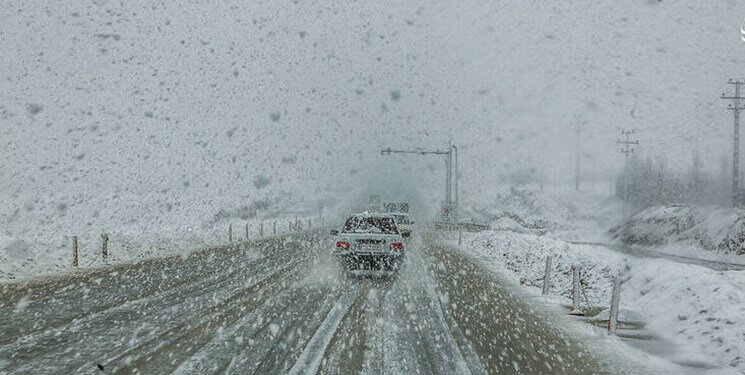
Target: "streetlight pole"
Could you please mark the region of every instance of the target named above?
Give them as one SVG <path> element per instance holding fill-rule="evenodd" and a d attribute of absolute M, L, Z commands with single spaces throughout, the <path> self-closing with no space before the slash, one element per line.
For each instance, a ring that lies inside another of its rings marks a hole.
<path fill-rule="evenodd" d="M 445 201 L 443 209 L 443 218 L 447 221 L 453 221 L 453 219 L 457 219 L 457 205 L 458 199 L 457 194 L 457 160 L 455 165 L 453 162 L 454 153 L 457 159 L 457 148 L 450 144 L 447 151 L 439 150 L 426 150 L 422 148 L 416 148 L 413 150 L 395 150 L 391 148 L 383 148 L 381 151 L 381 155 L 399 154 L 438 155 L 444 155 L 447 157 L 445 161 L 446 165 L 446 178 Z M 455 186 L 455 206 L 453 203 L 453 186 Z M 453 166 L 455 166 L 455 182 L 453 185 Z"/>
<path fill-rule="evenodd" d="M 454 213 L 456 220 L 459 216 L 459 202 L 458 179 L 458 151 L 456 146 L 451 144 L 451 149 L 454 154 L 454 188 L 455 192 L 454 196 L 455 200 L 454 207 Z"/>

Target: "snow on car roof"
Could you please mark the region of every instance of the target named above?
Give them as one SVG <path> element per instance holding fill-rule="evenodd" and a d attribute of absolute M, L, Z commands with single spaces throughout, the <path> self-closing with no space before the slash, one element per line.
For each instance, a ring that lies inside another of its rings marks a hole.
<path fill-rule="evenodd" d="M 388 213 L 370 212 L 366 211 L 361 213 L 357 213 L 349 215 L 351 217 L 385 217 L 392 218 L 394 214 Z"/>

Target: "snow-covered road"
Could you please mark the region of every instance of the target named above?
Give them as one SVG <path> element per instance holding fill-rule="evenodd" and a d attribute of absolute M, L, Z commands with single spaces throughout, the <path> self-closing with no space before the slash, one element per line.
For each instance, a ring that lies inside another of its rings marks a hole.
<path fill-rule="evenodd" d="M 0 286 L 0 372 L 15 373 L 349 373 L 573 373 L 604 373 L 610 366 L 582 342 L 549 323 L 491 273 L 465 255 L 441 244 L 433 234 L 414 239 L 405 266 L 396 277 L 340 277 L 336 264 L 327 256 L 330 238 L 317 232 L 268 240 L 181 258 L 158 260 L 22 284 Z"/>
<path fill-rule="evenodd" d="M 651 248 L 646 248 L 630 246 L 622 244 L 614 244 L 578 241 L 569 241 L 573 244 L 582 245 L 601 246 L 620 253 L 632 256 L 636 258 L 659 258 L 671 260 L 679 263 L 696 265 L 708 268 L 717 271 L 738 271 L 745 270 L 745 264 L 726 262 L 704 259 L 688 256 L 673 254 L 657 251 Z"/>

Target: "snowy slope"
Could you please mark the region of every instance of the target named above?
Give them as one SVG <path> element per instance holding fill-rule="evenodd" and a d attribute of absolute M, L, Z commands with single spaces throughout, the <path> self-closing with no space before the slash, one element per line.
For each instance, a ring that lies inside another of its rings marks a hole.
<path fill-rule="evenodd" d="M 691 248 L 696 248 L 713 254 L 728 255 L 732 258 L 742 254 L 745 231 L 743 224 L 744 213 L 741 209 L 706 206 L 699 207 L 691 206 L 659 206 L 644 210 L 633 216 L 626 221 L 615 226 L 609 230 L 610 236 L 626 243 L 644 246 L 657 246 L 670 251 L 687 251 Z"/>

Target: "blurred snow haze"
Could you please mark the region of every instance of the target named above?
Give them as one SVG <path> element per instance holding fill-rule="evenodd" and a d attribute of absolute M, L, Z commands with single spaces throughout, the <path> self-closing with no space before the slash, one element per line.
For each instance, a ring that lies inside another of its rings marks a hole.
<path fill-rule="evenodd" d="M 718 97 L 727 78 L 742 70 L 744 45 L 739 34 L 745 3 L 736 1 L 704 2 L 691 0 L 602 2 L 578 0 L 557 3 L 538 1 L 247 1 L 131 2 L 105 1 L 50 2 L 33 0 L 0 3 L 0 244 L 0 260 L 68 262 L 48 257 L 68 249 L 72 234 L 93 248 L 102 233 L 112 233 L 112 247 L 127 241 L 161 248 L 209 243 L 232 217 L 250 222 L 294 212 L 316 212 L 320 203 L 331 218 L 372 192 L 405 197 L 438 208 L 444 187 L 443 161 L 428 157 L 380 156 L 381 147 L 439 149 L 451 141 L 460 148 L 460 185 L 464 204 L 477 205 L 494 185 L 544 175 L 548 185 L 571 185 L 575 154 L 575 127 L 582 128 L 582 160 L 586 181 L 607 190 L 622 161 L 614 146 L 619 128 L 636 128 L 645 135 L 649 153 L 663 153 L 684 168 L 692 145 L 700 148 L 708 166 L 716 166 L 725 147 L 730 147 L 731 117 Z M 671 147 L 665 142 L 670 130 L 682 126 L 685 134 Z"/>

